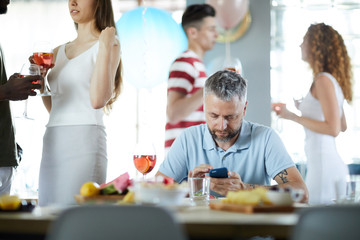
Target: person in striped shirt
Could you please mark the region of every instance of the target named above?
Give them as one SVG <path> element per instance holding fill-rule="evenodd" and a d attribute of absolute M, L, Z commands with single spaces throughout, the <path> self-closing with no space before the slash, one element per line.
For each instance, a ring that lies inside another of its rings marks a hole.
<path fill-rule="evenodd" d="M 202 60 L 206 51 L 212 49 L 215 44 L 218 33 L 216 29 L 215 12 L 214 8 L 207 4 L 194 4 L 187 7 L 182 17 L 182 26 L 186 34 L 188 41 L 188 49 L 184 52 L 175 60 L 171 66 L 168 82 L 167 112 L 167 121 L 165 129 L 165 153 L 167 153 L 176 137 L 186 128 L 192 126 L 205 123 L 205 118 L 203 110 L 203 89 L 207 76 L 205 71 L 205 67 Z"/>

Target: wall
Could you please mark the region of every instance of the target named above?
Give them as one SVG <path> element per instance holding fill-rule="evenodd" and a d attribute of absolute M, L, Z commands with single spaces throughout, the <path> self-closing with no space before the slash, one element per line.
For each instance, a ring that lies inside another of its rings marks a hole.
<path fill-rule="evenodd" d="M 269 126 L 271 125 L 270 94 L 270 8 L 271 4 L 270 0 L 249 0 L 250 4 L 250 9 L 252 20 L 251 24 L 247 32 L 239 39 L 231 44 L 231 55 L 240 59 L 241 60 L 244 73 L 244 77 L 248 80 L 248 106 L 246 116 L 247 120 L 263 124 Z M 205 55 L 204 61 L 207 66 L 212 59 L 225 54 L 225 44 L 221 43 L 217 43 L 214 48 Z M 206 1 L 196 0 L 187 0 L 187 5 L 198 3 L 203 3 Z"/>

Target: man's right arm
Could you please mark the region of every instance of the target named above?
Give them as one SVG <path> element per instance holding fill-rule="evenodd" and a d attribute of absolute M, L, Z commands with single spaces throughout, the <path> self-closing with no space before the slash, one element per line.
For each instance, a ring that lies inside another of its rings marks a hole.
<path fill-rule="evenodd" d="M 176 138 L 167 155 L 165 160 L 162 163 L 159 168 L 158 173 L 157 171 L 156 176 L 160 176 L 169 177 L 173 178 L 176 182 L 180 182 L 183 178 L 187 176 L 188 172 L 187 163 L 187 155 L 188 151 L 186 145 L 186 140 L 185 133 L 184 131 L 181 135 Z"/>
<path fill-rule="evenodd" d="M 203 103 L 203 89 L 200 89 L 188 98 L 186 94 L 179 91 L 170 91 L 168 94 L 167 111 L 166 109 L 168 120 L 170 123 L 174 124 L 184 119 L 192 113 L 201 107 Z"/>

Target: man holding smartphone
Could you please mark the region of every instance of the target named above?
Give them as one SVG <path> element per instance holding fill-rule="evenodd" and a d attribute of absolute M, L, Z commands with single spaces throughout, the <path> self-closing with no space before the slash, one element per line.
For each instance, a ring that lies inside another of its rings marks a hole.
<path fill-rule="evenodd" d="M 157 175 L 162 175 L 174 178 L 178 182 L 185 177 L 203 177 L 215 168 L 227 167 L 228 171 L 228 178 L 211 178 L 211 190 L 223 196 L 229 191 L 234 191 L 270 185 L 271 177 L 282 187 L 289 186 L 298 189 L 303 189 L 305 193 L 303 201 L 307 201 L 308 195 L 306 186 L 294 163 L 285 148 L 280 138 L 271 128 L 244 120 L 247 106 L 247 83 L 239 74 L 226 70 L 214 74 L 206 81 L 204 91 L 204 108 L 206 119 L 206 124 L 191 127 L 185 130 L 174 142 L 165 160 L 160 167 Z"/>
<path fill-rule="evenodd" d="M 18 161 L 17 150 L 14 133 L 14 128 L 12 122 L 9 100 L 22 100 L 26 99 L 30 96 L 36 96 L 34 89 L 41 89 L 41 84 L 32 84 L 33 81 L 42 80 L 42 76 L 32 76 L 23 78 L 19 78 L 19 74 L 14 74 L 7 80 L 2 50 L 0 45 L 0 195 L 11 192 L 10 191 L 14 167 L 18 166 Z M 5 14 L 7 11 L 7 5 L 9 4 L 9 0 L 0 0 L 0 14 Z"/>

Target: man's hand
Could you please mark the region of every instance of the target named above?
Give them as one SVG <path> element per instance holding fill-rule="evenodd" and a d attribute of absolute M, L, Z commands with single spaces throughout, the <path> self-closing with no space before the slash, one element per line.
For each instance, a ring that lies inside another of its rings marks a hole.
<path fill-rule="evenodd" d="M 214 168 L 210 165 L 206 164 L 203 164 L 199 166 L 194 168 L 192 171 L 189 171 L 188 176 L 188 178 L 197 177 L 201 178 L 205 177 L 205 175 L 207 172 L 208 174 L 210 170 Z"/>
<path fill-rule="evenodd" d="M 235 172 L 229 170 L 228 174 L 229 178 L 211 178 L 210 183 L 211 181 L 210 188 L 211 190 L 220 194 L 221 195 L 226 196 L 228 191 L 236 191 L 247 188 L 246 187 L 244 183 L 243 183 L 239 174 Z"/>
<path fill-rule="evenodd" d="M 41 82 L 43 79 L 43 77 L 39 75 L 30 76 L 22 78 L 20 78 L 18 73 L 16 73 L 11 76 L 10 77 L 6 84 L 5 84 L 1 86 L 1 90 L 0 99 L 3 100 L 7 99 L 8 100 L 23 100 L 28 98 L 28 96 L 35 96 L 36 94 L 35 89 L 39 89 L 41 88 L 41 84 L 33 84 L 32 82 L 40 80 Z"/>

